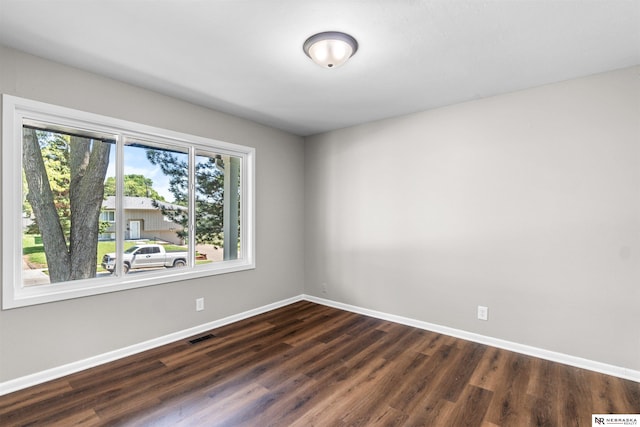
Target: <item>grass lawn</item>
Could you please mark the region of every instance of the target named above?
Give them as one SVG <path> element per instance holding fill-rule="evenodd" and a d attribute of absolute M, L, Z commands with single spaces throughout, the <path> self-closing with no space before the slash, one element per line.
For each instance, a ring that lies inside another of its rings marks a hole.
<path fill-rule="evenodd" d="M 46 268 L 47 266 L 46 257 L 44 253 L 43 245 L 41 243 L 37 244 L 35 242 L 35 235 L 23 235 L 22 239 L 23 255 L 28 255 L 28 262 L 33 266 L 39 268 Z"/>
<path fill-rule="evenodd" d="M 23 235 L 22 242 L 23 250 L 23 254 L 28 257 L 28 262 L 33 266 L 37 268 L 47 268 L 47 262 L 42 243 L 35 241 L 41 236 L 37 235 Z M 106 271 L 99 265 L 102 260 L 103 256 L 108 253 L 112 253 L 116 252 L 115 241 L 98 241 L 97 257 L 98 263 L 97 271 L 99 272 Z M 166 252 L 188 251 L 185 246 L 172 245 L 168 244 L 164 245 Z M 124 246 L 125 250 L 135 245 L 134 242 L 125 241 Z"/>

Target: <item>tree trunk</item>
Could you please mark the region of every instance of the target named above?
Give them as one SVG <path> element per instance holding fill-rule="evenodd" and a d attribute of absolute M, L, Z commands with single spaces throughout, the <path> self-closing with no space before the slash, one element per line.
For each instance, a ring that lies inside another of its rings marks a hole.
<path fill-rule="evenodd" d="M 103 142 L 72 136 L 70 144 L 70 168 L 71 172 L 70 193 L 71 226 L 70 241 L 71 268 L 70 275 L 71 280 L 95 277 L 97 264 L 97 249 L 99 233 L 99 219 L 104 193 L 104 182 L 109 162 L 110 145 Z"/>
<path fill-rule="evenodd" d="M 70 177 L 69 192 L 70 218 L 71 222 L 69 243 L 68 247 L 58 213 L 43 158 L 36 131 L 24 128 L 23 133 L 23 165 L 28 187 L 27 199 L 31 205 L 40 229 L 51 283 L 95 277 L 97 264 L 97 250 L 99 227 L 99 219 L 103 198 L 105 177 L 109 162 L 110 144 L 74 136 L 70 137 L 69 154 Z"/>
<path fill-rule="evenodd" d="M 70 280 L 71 262 L 63 230 L 61 226 L 42 156 L 36 132 L 35 130 L 24 128 L 23 133 L 23 166 L 28 187 L 27 199 L 32 207 L 40 229 L 47 261 L 50 279 L 52 283 Z"/>

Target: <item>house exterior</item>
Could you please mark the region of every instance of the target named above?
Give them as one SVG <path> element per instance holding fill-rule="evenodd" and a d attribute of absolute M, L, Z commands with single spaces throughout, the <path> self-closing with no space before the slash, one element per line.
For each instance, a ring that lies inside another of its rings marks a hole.
<path fill-rule="evenodd" d="M 185 244 L 182 238 L 178 237 L 177 233 L 183 229 L 181 225 L 171 221 L 164 216 L 160 208 L 155 206 L 152 198 L 144 197 L 132 197 L 126 196 L 124 200 L 125 232 L 125 240 L 137 240 L 141 239 L 162 240 L 175 244 Z M 111 240 L 115 239 L 116 216 L 115 209 L 115 196 L 107 196 L 102 205 L 102 211 L 100 216 L 100 220 L 111 224 L 107 231 L 99 236 L 101 240 Z M 158 202 L 156 203 L 167 209 L 187 211 L 185 207 L 164 202 Z"/>

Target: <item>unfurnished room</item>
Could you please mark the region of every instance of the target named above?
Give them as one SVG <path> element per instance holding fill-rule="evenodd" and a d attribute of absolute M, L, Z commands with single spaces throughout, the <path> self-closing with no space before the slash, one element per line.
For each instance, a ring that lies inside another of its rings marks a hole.
<path fill-rule="evenodd" d="M 476 426 L 480 427 L 640 425 L 640 0 L 156 0 L 0 0 L 1 189 L 0 426 Z"/>

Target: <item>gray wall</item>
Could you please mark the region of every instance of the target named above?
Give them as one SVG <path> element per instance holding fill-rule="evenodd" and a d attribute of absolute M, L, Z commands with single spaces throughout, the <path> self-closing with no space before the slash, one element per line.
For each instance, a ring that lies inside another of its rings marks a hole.
<path fill-rule="evenodd" d="M 200 107 L 102 77 L 31 56 L 0 46 L 0 92 L 187 133 L 255 147 L 257 176 L 256 237 L 256 269 L 247 271 L 5 311 L 0 311 L 0 382 L 97 355 L 255 308 L 300 294 L 303 290 L 303 172 L 304 146 L 301 138 L 248 121 Z M 196 297 L 206 297 L 206 311 L 195 313 Z"/>
<path fill-rule="evenodd" d="M 90 357 L 231 315 L 305 292 L 343 302 L 634 369 L 640 369 L 640 129 L 640 88 L 638 67 L 369 124 L 302 139 L 271 128 L 28 55 L 0 46 L 0 92 L 257 148 L 257 268 L 253 270 L 0 312 L 0 382 Z M 489 305 L 489 322 L 474 320 L 477 304 Z M 195 313 L 195 297 L 206 297 L 206 311 Z"/>
<path fill-rule="evenodd" d="M 306 292 L 320 297 L 637 370 L 640 363 L 640 66 L 331 132 L 305 140 Z M 476 321 L 476 305 L 489 306 L 489 322 Z"/>

